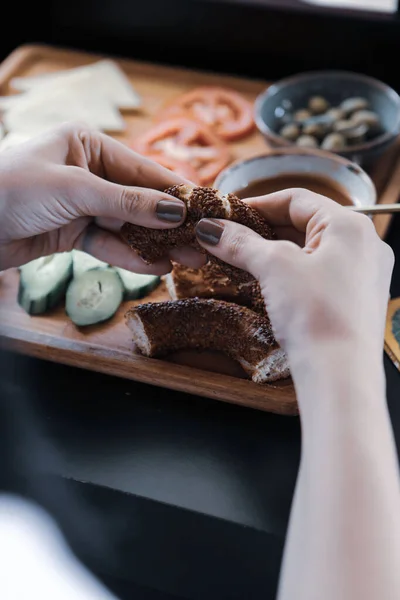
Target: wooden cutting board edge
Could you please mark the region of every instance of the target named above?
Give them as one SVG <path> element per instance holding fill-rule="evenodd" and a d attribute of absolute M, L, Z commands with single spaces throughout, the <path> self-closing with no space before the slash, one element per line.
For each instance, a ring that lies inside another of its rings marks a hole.
<path fill-rule="evenodd" d="M 0 335 L 5 346 L 13 351 L 41 359 L 137 381 L 182 392 L 228 402 L 278 414 L 297 415 L 298 409 L 295 394 L 292 385 L 272 385 L 264 386 L 255 384 L 251 381 L 180 365 L 161 360 L 147 358 L 133 353 L 123 352 L 87 342 L 78 344 L 73 340 L 55 336 L 49 336 L 4 324 L 0 324 Z"/>

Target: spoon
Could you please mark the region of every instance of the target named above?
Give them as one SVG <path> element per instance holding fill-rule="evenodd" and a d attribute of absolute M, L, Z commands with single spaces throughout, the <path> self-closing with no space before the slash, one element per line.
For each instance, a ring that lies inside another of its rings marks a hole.
<path fill-rule="evenodd" d="M 366 214 L 375 214 L 396 213 L 400 213 L 400 204 L 384 204 L 380 205 L 362 206 L 349 206 L 349 208 L 355 212 Z"/>

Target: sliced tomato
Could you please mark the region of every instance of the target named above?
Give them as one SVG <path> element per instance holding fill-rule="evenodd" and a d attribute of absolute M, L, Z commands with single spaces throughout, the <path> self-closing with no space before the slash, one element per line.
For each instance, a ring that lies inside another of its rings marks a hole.
<path fill-rule="evenodd" d="M 199 181 L 203 186 L 212 182 L 218 174 L 230 162 L 230 153 L 227 145 L 206 126 L 194 120 L 182 117 L 165 121 L 157 124 L 134 142 L 133 147 L 136 151 L 144 155 L 161 155 L 178 161 L 187 163 L 197 172 Z"/>
<path fill-rule="evenodd" d="M 178 97 L 168 106 L 159 113 L 157 120 L 161 121 L 172 117 L 184 115 L 199 121 L 211 128 L 221 138 L 228 141 L 244 137 L 252 131 L 255 125 L 253 117 L 253 105 L 236 91 L 218 87 L 200 87 Z"/>
<path fill-rule="evenodd" d="M 147 154 L 147 157 L 156 162 L 162 166 L 174 172 L 193 183 L 200 184 L 199 176 L 195 169 L 187 162 L 180 161 L 175 159 L 170 156 L 154 153 L 156 154 Z"/>

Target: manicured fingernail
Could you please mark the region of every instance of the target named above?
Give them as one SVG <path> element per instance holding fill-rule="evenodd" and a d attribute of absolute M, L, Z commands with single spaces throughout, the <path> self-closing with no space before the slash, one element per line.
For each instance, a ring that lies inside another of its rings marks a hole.
<path fill-rule="evenodd" d="M 196 234 L 200 241 L 206 244 L 212 245 L 214 246 L 218 244 L 221 238 L 224 229 L 223 225 L 216 221 L 207 219 L 203 219 L 196 225 Z"/>
<path fill-rule="evenodd" d="M 157 216 L 160 220 L 170 222 L 177 223 L 183 220 L 184 214 L 185 206 L 183 202 L 179 200 L 161 200 L 157 203 L 156 212 Z"/>

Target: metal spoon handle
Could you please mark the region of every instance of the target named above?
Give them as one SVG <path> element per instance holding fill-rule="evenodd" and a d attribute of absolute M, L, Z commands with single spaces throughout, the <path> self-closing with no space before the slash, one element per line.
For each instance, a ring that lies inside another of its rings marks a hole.
<path fill-rule="evenodd" d="M 349 208 L 355 212 L 366 214 L 381 214 L 396 213 L 400 213 L 400 204 L 381 204 L 383 205 L 376 204 L 378 205 L 364 206 L 349 206 Z"/>

